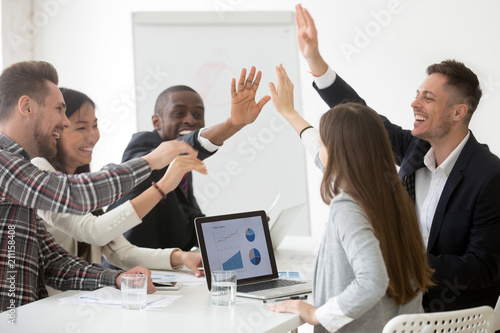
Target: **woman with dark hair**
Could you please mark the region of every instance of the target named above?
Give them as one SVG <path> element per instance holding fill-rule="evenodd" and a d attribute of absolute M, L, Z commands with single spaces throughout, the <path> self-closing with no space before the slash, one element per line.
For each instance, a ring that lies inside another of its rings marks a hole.
<path fill-rule="evenodd" d="M 125 203 L 116 209 L 104 214 L 102 210 L 82 216 L 38 210 L 38 215 L 44 220 L 48 230 L 52 233 L 56 241 L 69 252 L 90 262 L 101 263 L 101 254 L 109 262 L 118 267 L 125 269 L 136 266 L 138 262 L 147 268 L 165 270 L 176 269 L 184 265 L 194 272 L 196 276 L 200 276 L 201 258 L 198 253 L 185 252 L 178 249 L 156 249 L 140 248 L 129 243 L 121 234 L 142 222 L 141 219 L 161 200 L 171 191 L 176 188 L 184 174 L 193 170 L 206 174 L 205 164 L 192 155 L 178 156 L 180 151 L 185 151 L 185 142 L 171 141 L 172 161 L 164 177 L 139 196 Z M 89 171 L 93 148 L 100 138 L 94 103 L 87 95 L 74 90 L 61 88 L 66 105 L 66 114 L 72 125 L 65 129 L 57 143 L 57 154 L 54 159 L 35 158 L 32 162 L 42 170 L 58 171 L 68 174 L 79 174 Z"/>
<path fill-rule="evenodd" d="M 314 331 L 363 332 L 381 332 L 388 321 L 399 314 L 422 312 L 421 301 L 427 286 L 432 285 L 431 278 L 432 271 L 428 263 L 413 204 L 398 178 L 393 155 L 386 131 L 380 118 L 373 110 L 361 104 L 349 103 L 338 105 L 324 114 L 320 121 L 319 133 L 295 111 L 293 101 L 293 85 L 281 64 L 277 69 L 277 87 L 270 83 L 272 99 L 276 109 L 295 129 L 323 172 L 321 195 L 324 202 L 330 206 L 329 219 L 317 258 L 314 279 L 314 306 L 302 301 L 287 301 L 269 308 L 273 311 L 297 313 L 305 321 L 316 326 Z"/>

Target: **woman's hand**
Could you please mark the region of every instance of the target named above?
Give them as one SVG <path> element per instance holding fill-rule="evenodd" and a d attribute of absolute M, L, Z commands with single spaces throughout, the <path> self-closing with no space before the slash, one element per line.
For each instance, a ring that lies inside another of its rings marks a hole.
<path fill-rule="evenodd" d="M 280 313 L 285 312 L 293 313 L 299 315 L 301 319 L 308 323 L 312 325 L 318 325 L 319 323 L 318 319 L 317 319 L 315 314 L 316 308 L 310 304 L 301 300 L 288 300 L 268 308 L 271 311 Z"/>
<path fill-rule="evenodd" d="M 273 103 L 276 109 L 292 126 L 299 135 L 303 129 L 310 126 L 308 122 L 302 118 L 298 112 L 294 108 L 293 85 L 282 64 L 276 67 L 277 83 L 277 87 L 271 82 L 269 85 Z"/>
<path fill-rule="evenodd" d="M 277 83 L 277 87 L 271 82 L 269 85 L 271 91 L 271 95 L 272 101 L 276 109 L 284 118 L 288 120 L 298 115 L 297 111 L 294 108 L 294 101 L 293 90 L 294 86 L 292 82 L 289 78 L 282 64 L 276 67 Z"/>
<path fill-rule="evenodd" d="M 162 169 L 168 165 L 179 155 L 184 154 L 196 157 L 199 152 L 193 148 L 185 142 L 177 140 L 163 141 L 157 148 L 148 154 L 141 157 L 149 163 L 151 170 Z"/>
<path fill-rule="evenodd" d="M 202 266 L 201 256 L 199 253 L 182 251 L 178 250 L 172 252 L 170 260 L 171 260 L 171 266 L 174 267 L 178 266 L 183 265 L 189 269 L 194 273 L 196 277 L 200 277 L 204 275 L 204 271 L 199 270 Z"/>
<path fill-rule="evenodd" d="M 185 174 L 189 172 L 194 170 L 198 172 L 203 174 L 207 174 L 207 170 L 205 164 L 199 159 L 192 155 L 180 155 L 175 158 L 169 166 L 165 174 L 157 183 L 162 189 L 166 194 L 174 190 L 178 185 L 182 179 Z"/>

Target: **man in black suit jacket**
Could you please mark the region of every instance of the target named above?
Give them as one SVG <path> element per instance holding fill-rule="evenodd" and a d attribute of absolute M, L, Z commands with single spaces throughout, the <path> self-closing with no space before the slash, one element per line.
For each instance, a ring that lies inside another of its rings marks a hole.
<path fill-rule="evenodd" d="M 470 119 L 478 104 L 481 93 L 476 75 L 461 63 L 451 60 L 428 66 L 427 72 L 428 76 L 417 90 L 417 96 L 412 105 L 415 121 L 413 130 L 404 130 L 381 115 L 387 129 L 400 170 L 399 174 L 408 191 L 416 201 L 417 212 L 428 254 L 429 263 L 435 271 L 434 276 L 436 286 L 430 288 L 424 298 L 423 304 L 426 311 L 443 311 L 461 309 L 484 305 L 494 306 L 500 294 L 500 161 L 485 145 L 478 143 L 468 126 Z M 314 86 L 330 107 L 346 101 L 353 101 L 365 104 L 355 91 L 326 64 L 319 53 L 316 30 L 312 19 L 306 10 L 298 5 L 296 14 L 298 29 L 299 46 L 311 69 L 314 76 L 318 77 Z"/>
<path fill-rule="evenodd" d="M 247 78 L 245 69 L 242 70 L 237 88 L 234 78 L 231 84 L 231 115 L 225 122 L 204 129 L 204 107 L 202 99 L 198 93 L 189 87 L 185 86 L 174 86 L 167 89 L 159 95 L 155 107 L 155 112 L 152 118 L 154 130 L 150 132 L 141 132 L 134 134 L 123 155 L 123 162 L 146 154 L 165 141 L 172 140 L 183 140 L 198 150 L 198 158 L 202 160 L 214 154 L 223 142 L 256 119 L 264 105 L 270 100 L 270 96 L 264 96 L 257 104 L 255 97 L 261 77 L 261 71 L 257 73 L 253 66 Z M 124 234 L 131 243 L 138 246 L 152 248 L 169 248 L 176 247 L 187 251 L 197 244 L 194 226 L 194 218 L 203 216 L 193 194 L 192 176 L 190 172 L 186 175 L 187 183 L 182 182 L 172 193 L 168 193 L 165 200 L 159 203 L 143 218 L 143 222 Z M 125 201 L 135 197 L 151 186 L 152 181 L 158 181 L 164 174 L 167 168 L 153 172 L 150 177 L 110 207 L 111 210 Z"/>

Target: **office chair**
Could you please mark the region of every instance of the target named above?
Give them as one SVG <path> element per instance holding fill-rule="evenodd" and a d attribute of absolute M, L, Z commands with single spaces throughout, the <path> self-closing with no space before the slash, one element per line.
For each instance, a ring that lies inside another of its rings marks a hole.
<path fill-rule="evenodd" d="M 430 313 L 408 314 L 396 316 L 386 324 L 382 333 L 427 333 L 431 332 L 436 333 L 452 332 L 473 333 L 493 333 L 495 330 L 495 314 L 493 309 L 488 306 L 482 306 L 473 308 L 461 310 Z"/>
<path fill-rule="evenodd" d="M 496 331 L 500 330 L 500 296 L 498 299 L 494 310 L 495 318 L 494 330 Z"/>

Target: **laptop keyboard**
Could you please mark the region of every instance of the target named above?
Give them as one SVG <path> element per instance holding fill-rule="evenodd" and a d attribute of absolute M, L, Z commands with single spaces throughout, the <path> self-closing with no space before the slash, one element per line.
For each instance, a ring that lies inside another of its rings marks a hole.
<path fill-rule="evenodd" d="M 253 292 L 262 290 L 271 289 L 282 287 L 290 286 L 298 284 L 305 283 L 304 281 L 297 280 L 275 279 L 276 280 L 265 281 L 257 283 L 237 286 L 237 291 L 240 292 Z"/>

